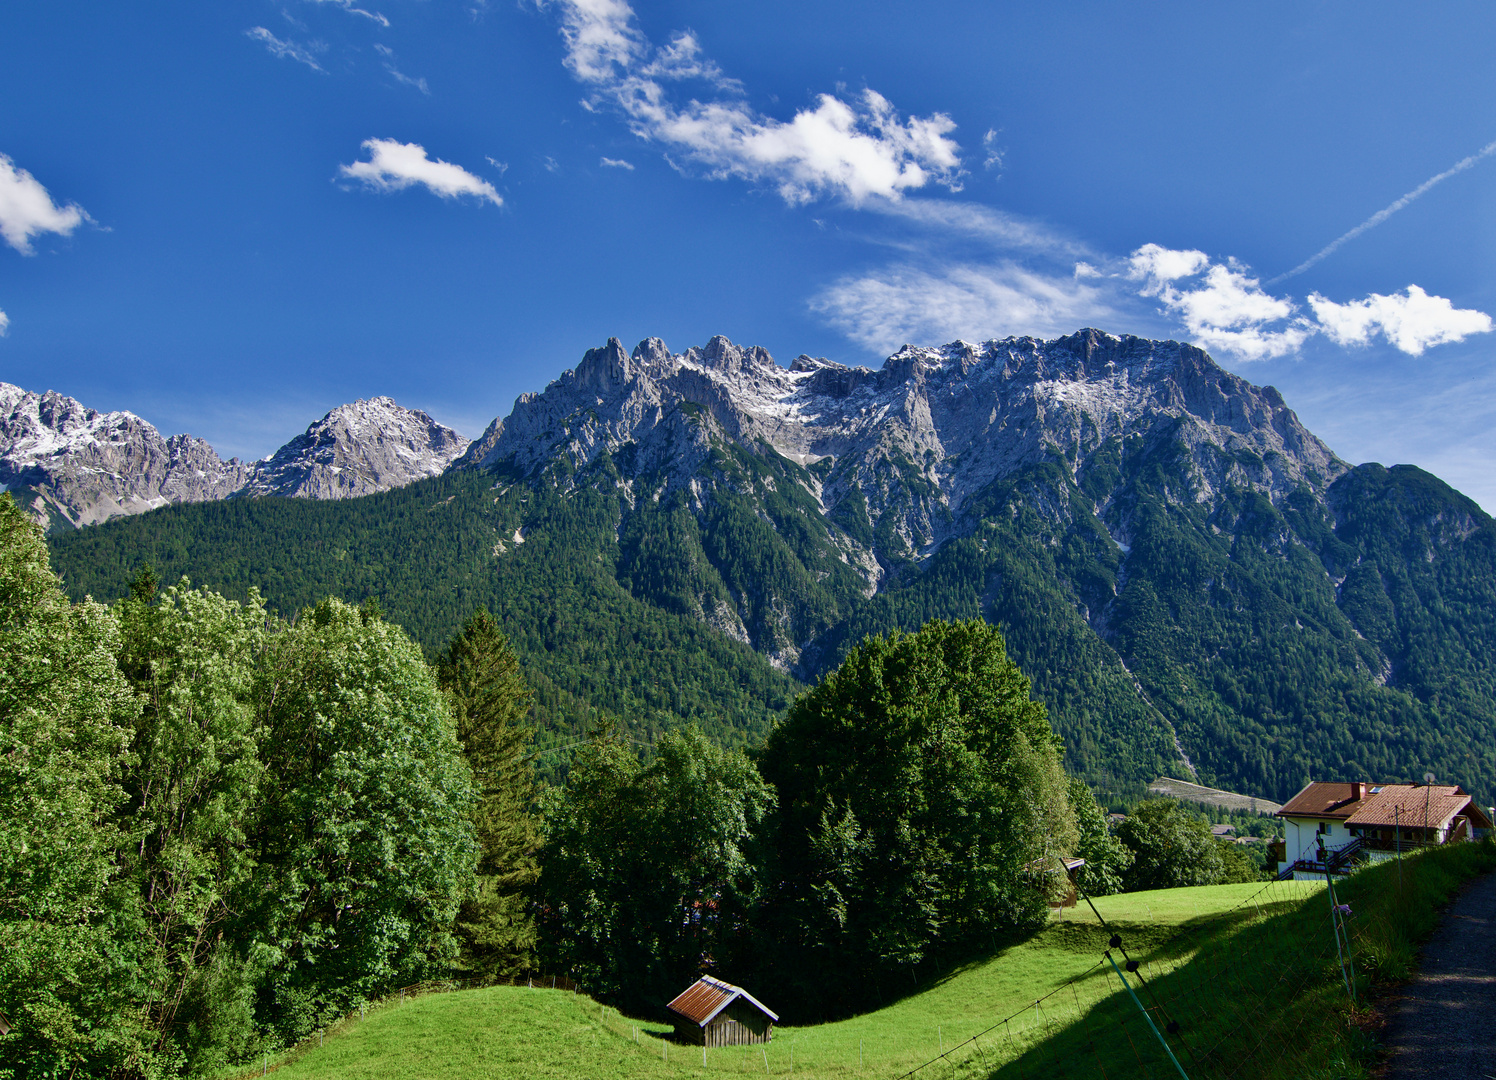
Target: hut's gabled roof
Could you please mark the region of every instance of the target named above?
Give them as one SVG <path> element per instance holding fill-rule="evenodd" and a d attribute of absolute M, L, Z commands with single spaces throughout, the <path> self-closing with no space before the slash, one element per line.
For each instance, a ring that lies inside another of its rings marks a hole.
<path fill-rule="evenodd" d="M 749 1002 L 772 1021 L 778 1021 L 778 1016 L 742 988 L 708 976 L 704 976 L 667 1005 L 668 1009 L 700 1026 L 704 1027 L 732 1002 L 741 998 Z"/>

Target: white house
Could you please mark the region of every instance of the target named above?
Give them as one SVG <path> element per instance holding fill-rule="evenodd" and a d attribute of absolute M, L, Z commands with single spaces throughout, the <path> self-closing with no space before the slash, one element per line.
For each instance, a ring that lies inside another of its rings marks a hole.
<path fill-rule="evenodd" d="M 1477 838 L 1492 829 L 1492 816 L 1457 785 L 1373 784 L 1362 782 L 1310 782 L 1275 815 L 1284 821 L 1284 842 L 1278 861 L 1280 878 L 1323 878 L 1326 872 L 1345 875 L 1358 863 L 1392 857 L 1401 851 Z"/>

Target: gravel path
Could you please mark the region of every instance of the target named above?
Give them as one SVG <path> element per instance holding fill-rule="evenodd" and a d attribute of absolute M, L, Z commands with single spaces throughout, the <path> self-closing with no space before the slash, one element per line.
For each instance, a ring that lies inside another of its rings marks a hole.
<path fill-rule="evenodd" d="M 1423 951 L 1421 970 L 1390 1015 L 1384 1039 L 1392 1054 L 1384 1080 L 1496 1080 L 1496 873 L 1488 873 L 1459 897 Z"/>

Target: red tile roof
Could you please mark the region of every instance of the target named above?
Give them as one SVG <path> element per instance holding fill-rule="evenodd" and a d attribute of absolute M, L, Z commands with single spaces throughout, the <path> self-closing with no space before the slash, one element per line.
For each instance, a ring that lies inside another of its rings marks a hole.
<path fill-rule="evenodd" d="M 1473 806 L 1471 797 L 1456 785 L 1360 784 L 1360 798 L 1354 798 L 1356 786 L 1349 782 L 1319 782 L 1310 783 L 1283 807 L 1276 816 L 1319 818 L 1344 821 L 1348 826 L 1391 827 L 1399 823 L 1409 827 L 1422 827 L 1426 811 L 1429 827 L 1443 827 L 1456 815 L 1469 809 L 1475 828 L 1489 828 L 1485 813 L 1478 807 Z"/>
<path fill-rule="evenodd" d="M 1281 808 L 1275 816 L 1284 817 L 1317 817 L 1343 820 L 1353 814 L 1360 804 L 1370 793 L 1371 784 L 1361 784 L 1361 800 L 1353 799 L 1353 784 L 1349 782 L 1330 782 L 1316 781 L 1310 783 Z"/>
<path fill-rule="evenodd" d="M 1363 801 L 1346 822 L 1352 826 L 1385 826 L 1424 827 L 1426 818 L 1428 828 L 1444 828 L 1456 814 L 1469 808 L 1477 818 L 1475 827 L 1490 827 L 1483 823 L 1485 816 L 1479 809 L 1472 806 L 1472 798 L 1456 786 L 1424 785 L 1382 785 L 1378 793 Z"/>
<path fill-rule="evenodd" d="M 773 1021 L 777 1021 L 779 1017 L 742 988 L 708 976 L 704 976 L 667 1005 L 668 1009 L 703 1027 L 734 1001 L 741 998 L 749 1002 Z"/>

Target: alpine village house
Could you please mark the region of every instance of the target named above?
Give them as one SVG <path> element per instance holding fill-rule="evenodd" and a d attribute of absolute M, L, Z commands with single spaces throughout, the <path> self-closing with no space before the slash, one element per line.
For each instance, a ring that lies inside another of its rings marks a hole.
<path fill-rule="evenodd" d="M 1347 874 L 1358 865 L 1395 857 L 1402 852 L 1478 838 L 1491 832 L 1496 809 L 1479 807 L 1458 785 L 1416 784 L 1372 784 L 1364 781 L 1342 782 L 1312 781 L 1275 814 L 1284 822 L 1284 839 L 1276 848 L 1279 879 L 1310 879 Z"/>

